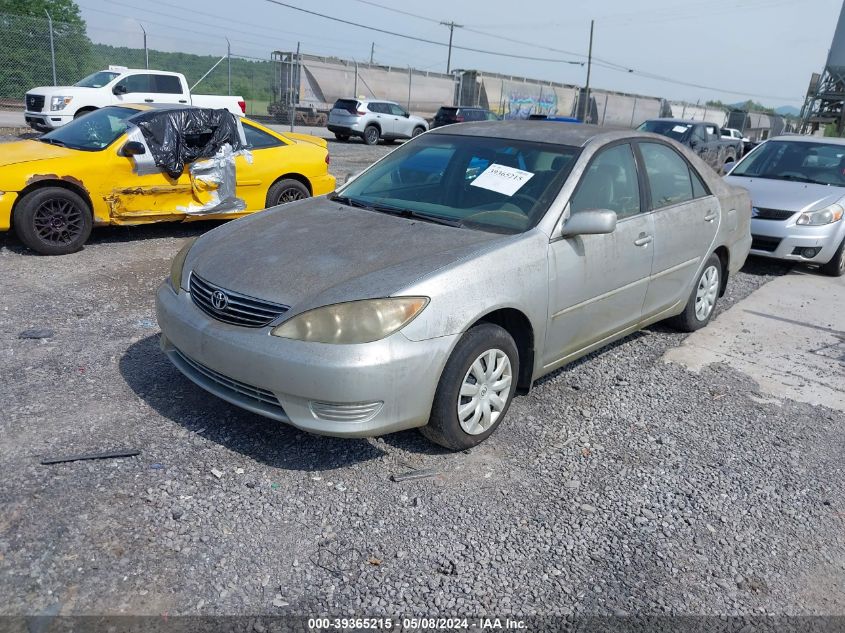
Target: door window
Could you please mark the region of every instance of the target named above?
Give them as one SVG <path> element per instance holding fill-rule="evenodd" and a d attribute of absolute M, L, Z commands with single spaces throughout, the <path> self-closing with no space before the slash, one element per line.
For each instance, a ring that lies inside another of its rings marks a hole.
<path fill-rule="evenodd" d="M 657 209 L 693 200 L 693 181 L 687 162 L 674 150 L 664 145 L 655 143 L 639 143 L 648 179 L 653 209 Z M 699 182 L 700 187 L 704 189 L 703 183 Z"/>
<path fill-rule="evenodd" d="M 163 94 L 182 94 L 182 86 L 178 77 L 171 75 L 151 75 L 151 92 Z"/>
<path fill-rule="evenodd" d="M 250 125 L 245 123 L 243 127 L 245 134 L 247 144 L 252 149 L 258 149 L 282 146 L 284 143 L 271 135 Z"/>
<path fill-rule="evenodd" d="M 145 74 L 129 75 L 118 82 L 117 86 L 121 86 L 125 88 L 126 93 L 150 93 L 150 75 Z"/>
<path fill-rule="evenodd" d="M 399 106 L 395 104 L 387 104 L 391 114 L 396 115 L 394 116 L 404 117 L 406 114 L 405 110 Z"/>
<path fill-rule="evenodd" d="M 692 135 L 692 139 L 696 141 L 705 142 L 707 139 L 703 126 L 695 126 Z"/>
<path fill-rule="evenodd" d="M 368 109 L 372 112 L 383 114 L 387 114 L 388 110 L 386 104 L 374 102 L 368 105 Z"/>
<path fill-rule="evenodd" d="M 638 214 L 641 208 L 636 164 L 631 146 L 625 143 L 603 151 L 593 159 L 586 171 L 571 202 L 571 212 L 575 213 L 587 209 L 608 209 L 616 212 L 618 218 L 621 219 Z"/>

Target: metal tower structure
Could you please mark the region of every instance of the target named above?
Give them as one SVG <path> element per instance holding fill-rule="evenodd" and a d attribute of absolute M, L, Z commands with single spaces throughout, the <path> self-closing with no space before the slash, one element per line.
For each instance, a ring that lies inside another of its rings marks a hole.
<path fill-rule="evenodd" d="M 808 134 L 813 133 L 829 124 L 835 124 L 838 137 L 845 133 L 845 1 L 842 8 L 824 70 L 821 74 L 813 73 L 801 113 L 801 133 Z"/>

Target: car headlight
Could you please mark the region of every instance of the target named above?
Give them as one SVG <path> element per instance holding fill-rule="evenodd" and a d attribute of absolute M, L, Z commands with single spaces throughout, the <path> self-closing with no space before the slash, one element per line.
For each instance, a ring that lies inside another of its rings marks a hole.
<path fill-rule="evenodd" d="M 335 304 L 314 309 L 296 316 L 278 326 L 271 331 L 274 336 L 309 342 L 315 342 L 337 344 L 355 344 L 372 342 L 386 337 L 402 328 L 415 318 L 429 303 L 428 297 L 398 297 L 357 301 Z"/>
<path fill-rule="evenodd" d="M 174 257 L 171 264 L 170 275 L 170 282 L 175 292 L 178 293 L 181 287 L 182 275 L 184 265 L 187 255 L 197 238 L 191 238 Z"/>
<path fill-rule="evenodd" d="M 801 213 L 796 221 L 796 225 L 817 226 L 826 225 L 841 220 L 843 216 L 843 207 L 838 204 L 833 204 L 826 208 L 817 211 Z"/>
<path fill-rule="evenodd" d="M 68 96 L 52 96 L 50 102 L 50 110 L 55 111 L 64 109 L 66 105 L 70 104 L 73 98 L 74 97 Z"/>

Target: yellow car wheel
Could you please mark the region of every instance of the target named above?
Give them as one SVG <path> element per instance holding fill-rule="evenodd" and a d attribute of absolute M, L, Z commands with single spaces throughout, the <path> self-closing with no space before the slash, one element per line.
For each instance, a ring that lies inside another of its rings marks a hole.
<path fill-rule="evenodd" d="M 86 201 L 74 192 L 60 187 L 46 187 L 28 193 L 19 201 L 14 213 L 13 221 L 16 234 L 27 247 L 41 254 L 48 255 L 59 255 L 72 253 L 80 250 L 90 235 L 92 228 L 92 217 L 90 209 Z"/>
<path fill-rule="evenodd" d="M 310 197 L 310 193 L 307 187 L 299 181 L 292 179 L 283 179 L 273 184 L 268 191 L 266 202 L 266 207 L 268 208 Z"/>

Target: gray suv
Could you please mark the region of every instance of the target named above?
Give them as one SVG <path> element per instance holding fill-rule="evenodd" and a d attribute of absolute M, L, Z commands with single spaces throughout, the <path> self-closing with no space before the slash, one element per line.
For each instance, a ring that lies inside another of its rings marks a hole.
<path fill-rule="evenodd" d="M 414 137 L 428 130 L 429 126 L 425 119 L 411 114 L 395 102 L 351 99 L 338 99 L 330 112 L 327 127 L 329 131 L 333 132 L 338 140 L 345 141 L 354 136 L 361 137 L 367 145 L 375 145 L 382 139 L 389 142 L 398 139 L 406 139 Z"/>

